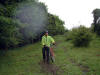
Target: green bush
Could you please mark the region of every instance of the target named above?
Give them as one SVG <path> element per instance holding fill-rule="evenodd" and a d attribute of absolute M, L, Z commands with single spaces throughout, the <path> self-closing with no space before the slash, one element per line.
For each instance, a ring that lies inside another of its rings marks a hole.
<path fill-rule="evenodd" d="M 79 47 L 83 47 L 81 46 L 86 47 L 87 47 L 92 39 L 92 32 L 91 34 L 90 29 L 83 26 L 81 26 L 77 28 L 73 28 L 71 32 L 70 31 L 70 36 L 69 34 L 71 41 L 72 39 L 72 43 L 75 45 L 73 46 Z"/>
<path fill-rule="evenodd" d="M 73 35 L 72 37 L 72 31 L 67 31 L 69 32 L 65 32 L 66 41 L 72 40 Z"/>
<path fill-rule="evenodd" d="M 18 39 L 16 38 L 17 30 L 15 23 L 16 24 L 12 19 L 6 17 L 0 16 L 0 48 L 7 48 L 15 46 L 18 44 Z"/>

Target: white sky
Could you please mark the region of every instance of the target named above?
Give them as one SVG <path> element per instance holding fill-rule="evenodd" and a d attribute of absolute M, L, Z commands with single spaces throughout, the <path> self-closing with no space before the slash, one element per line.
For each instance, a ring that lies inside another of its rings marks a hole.
<path fill-rule="evenodd" d="M 96 8 L 100 8 L 100 0 L 38 0 L 42 2 L 43 2 L 47 5 L 48 9 L 49 12 L 53 14 L 55 14 L 60 17 L 64 22 L 65 20 L 65 27 L 69 29 L 71 29 L 71 28 L 79 26 L 81 23 L 81 25 L 85 25 L 86 27 L 90 27 L 92 22 L 93 22 L 93 18 L 92 11 Z"/>

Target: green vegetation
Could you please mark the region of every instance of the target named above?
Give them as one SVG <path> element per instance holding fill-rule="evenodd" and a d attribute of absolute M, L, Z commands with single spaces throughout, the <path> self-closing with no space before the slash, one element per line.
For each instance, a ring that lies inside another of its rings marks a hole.
<path fill-rule="evenodd" d="M 42 3 L 37 0 L 0 0 L 0 75 L 100 75 L 100 52 L 100 37 L 96 36 L 98 35 L 100 35 L 100 9 L 96 9 L 92 11 L 94 19 L 91 28 L 87 28 L 83 26 L 77 27 L 79 28 L 74 28 L 71 30 L 65 30 L 64 25 L 64 21 L 62 21 L 59 17 L 48 12 L 47 6 L 43 3 Z M 42 58 L 42 46 L 39 40 L 40 40 L 42 35 L 45 30 L 48 30 L 50 34 L 51 35 L 55 35 L 54 37 L 56 42 L 56 46 L 54 47 L 56 62 L 53 64 L 48 64 L 50 65 L 44 64 L 43 65 Z M 5 50 L 8 49 L 10 50 Z"/>
<path fill-rule="evenodd" d="M 92 13 L 93 13 L 94 20 L 92 25 L 93 29 L 92 27 L 93 32 L 94 32 L 98 35 L 100 35 L 100 9 L 94 9 Z"/>
<path fill-rule="evenodd" d="M 100 60 L 100 54 L 98 53 L 100 50 L 100 46 L 99 48 L 100 42 L 100 38 L 94 38 L 90 44 L 90 46 L 86 48 L 87 47 L 82 47 L 84 48 L 80 47 L 80 48 L 74 47 L 72 43 L 70 42 L 72 41 L 67 41 L 66 43 L 63 39 L 63 41 L 60 40 L 65 38 L 61 37 L 57 37 L 59 38 L 59 42 L 60 42 L 57 48 L 56 55 L 56 61 L 57 65 L 59 65 L 62 70 L 63 68 L 64 72 L 62 75 L 83 75 L 81 74 L 86 75 L 99 75 L 100 73 L 99 68 L 100 70 L 100 62 L 99 64 Z M 66 38 L 65 39 L 66 41 Z"/>
<path fill-rule="evenodd" d="M 72 40 L 72 42 L 74 45 L 74 46 L 78 47 L 82 47 L 83 46 L 87 47 L 92 39 L 92 32 L 91 34 L 90 29 L 83 26 L 81 26 L 77 28 L 73 28 L 70 32 L 69 30 L 69 34 L 68 32 L 66 36 L 68 36 L 67 39 L 68 40 Z"/>
<path fill-rule="evenodd" d="M 40 42 L 39 42 L 35 44 L 29 45 L 19 48 L 7 51 L 0 51 L 0 60 L 1 58 L 0 65 L 0 75 L 48 75 L 53 75 L 53 72 L 58 73 L 54 75 L 83 75 L 100 75 L 100 62 L 100 53 L 99 55 L 100 47 L 100 38 L 94 38 L 90 44 L 90 46 L 86 48 L 85 47 L 81 48 L 75 48 L 71 42 L 72 41 L 65 41 L 66 39 L 67 38 L 63 35 L 59 35 L 54 37 L 56 41 L 56 46 L 54 47 L 56 62 L 53 64 L 51 64 L 46 70 L 46 67 L 42 68 L 41 64 L 40 64 L 42 61 L 42 55 L 41 50 L 42 46 L 41 46 Z M 52 71 L 48 71 L 48 68 L 52 67 L 51 68 L 53 67 Z M 53 66 L 52 65 L 55 65 L 56 67 L 56 68 Z"/>
<path fill-rule="evenodd" d="M 50 14 L 51 13 L 48 13 L 49 19 L 49 23 L 47 28 L 51 35 L 53 35 L 64 34 L 65 30 L 64 26 L 62 25 L 64 25 L 64 21 L 60 20 L 60 18 L 58 16 Z"/>
<path fill-rule="evenodd" d="M 0 48 L 8 48 L 12 46 L 12 47 L 17 45 L 18 44 L 17 31 L 16 25 L 17 23 L 10 18 L 5 17 L 1 16 L 0 17 L 0 32 L 1 30 L 0 35 Z"/>
<path fill-rule="evenodd" d="M 41 39 L 41 35 L 42 36 L 44 31 L 47 30 L 48 30 L 50 34 L 55 35 L 64 33 L 65 30 L 63 25 L 64 23 L 59 17 L 52 14 L 48 13 L 47 6 L 43 3 L 37 1 L 39 0 L 0 0 L 0 49 L 6 49 L 21 46 L 23 46 L 27 44 L 33 43 Z"/>

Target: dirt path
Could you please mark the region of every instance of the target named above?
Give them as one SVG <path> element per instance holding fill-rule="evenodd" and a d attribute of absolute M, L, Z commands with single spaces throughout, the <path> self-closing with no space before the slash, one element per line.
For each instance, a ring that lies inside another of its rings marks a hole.
<path fill-rule="evenodd" d="M 88 72 L 90 72 L 90 68 L 87 66 L 80 63 L 77 63 L 77 61 L 71 58 L 69 58 L 69 61 L 76 66 L 79 67 L 82 72 L 82 75 L 87 75 Z M 63 47 L 64 52 L 68 52 L 67 51 L 66 49 L 65 51 L 66 47 Z"/>
<path fill-rule="evenodd" d="M 62 70 L 57 66 L 54 64 L 49 64 L 43 63 L 42 61 L 39 63 L 41 67 L 41 71 L 47 73 L 47 75 L 49 74 L 54 75 L 62 75 L 63 71 L 64 70 Z"/>
<path fill-rule="evenodd" d="M 80 63 L 78 63 L 73 59 L 69 59 L 70 62 L 75 65 L 79 67 L 83 74 L 81 75 L 87 75 L 88 72 L 90 72 L 90 68 L 87 66 Z"/>
<path fill-rule="evenodd" d="M 54 75 L 63 75 L 64 71 L 65 70 L 60 69 L 60 67 L 59 67 L 54 64 L 49 64 L 43 63 L 41 60 L 39 64 L 41 68 L 41 71 L 47 73 L 47 75 L 51 75 L 49 74 Z M 76 66 L 79 67 L 82 72 L 82 75 L 87 75 L 88 72 L 90 72 L 90 68 L 88 66 L 78 63 L 77 62 L 77 61 L 71 58 L 69 58 L 69 61 Z M 66 49 L 65 51 L 66 47 L 63 47 L 64 52 L 66 53 L 67 51 Z M 58 42 L 57 44 L 59 44 Z M 63 64 L 62 63 L 62 65 L 63 65 Z"/>
<path fill-rule="evenodd" d="M 63 72 L 65 71 L 62 70 L 57 66 L 56 65 L 51 63 L 52 64 L 47 64 L 42 62 L 41 60 L 39 64 L 41 68 L 41 71 L 47 73 L 47 75 L 51 74 L 52 75 L 63 75 Z M 52 47 L 55 48 L 59 45 L 60 41 L 57 41 L 55 46 Z"/>

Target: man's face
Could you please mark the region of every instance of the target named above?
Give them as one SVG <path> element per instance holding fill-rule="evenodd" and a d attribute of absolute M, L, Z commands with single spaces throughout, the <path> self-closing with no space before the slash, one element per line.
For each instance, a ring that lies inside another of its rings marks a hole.
<path fill-rule="evenodd" d="M 48 32 L 47 33 L 46 31 L 45 36 L 48 36 Z"/>

